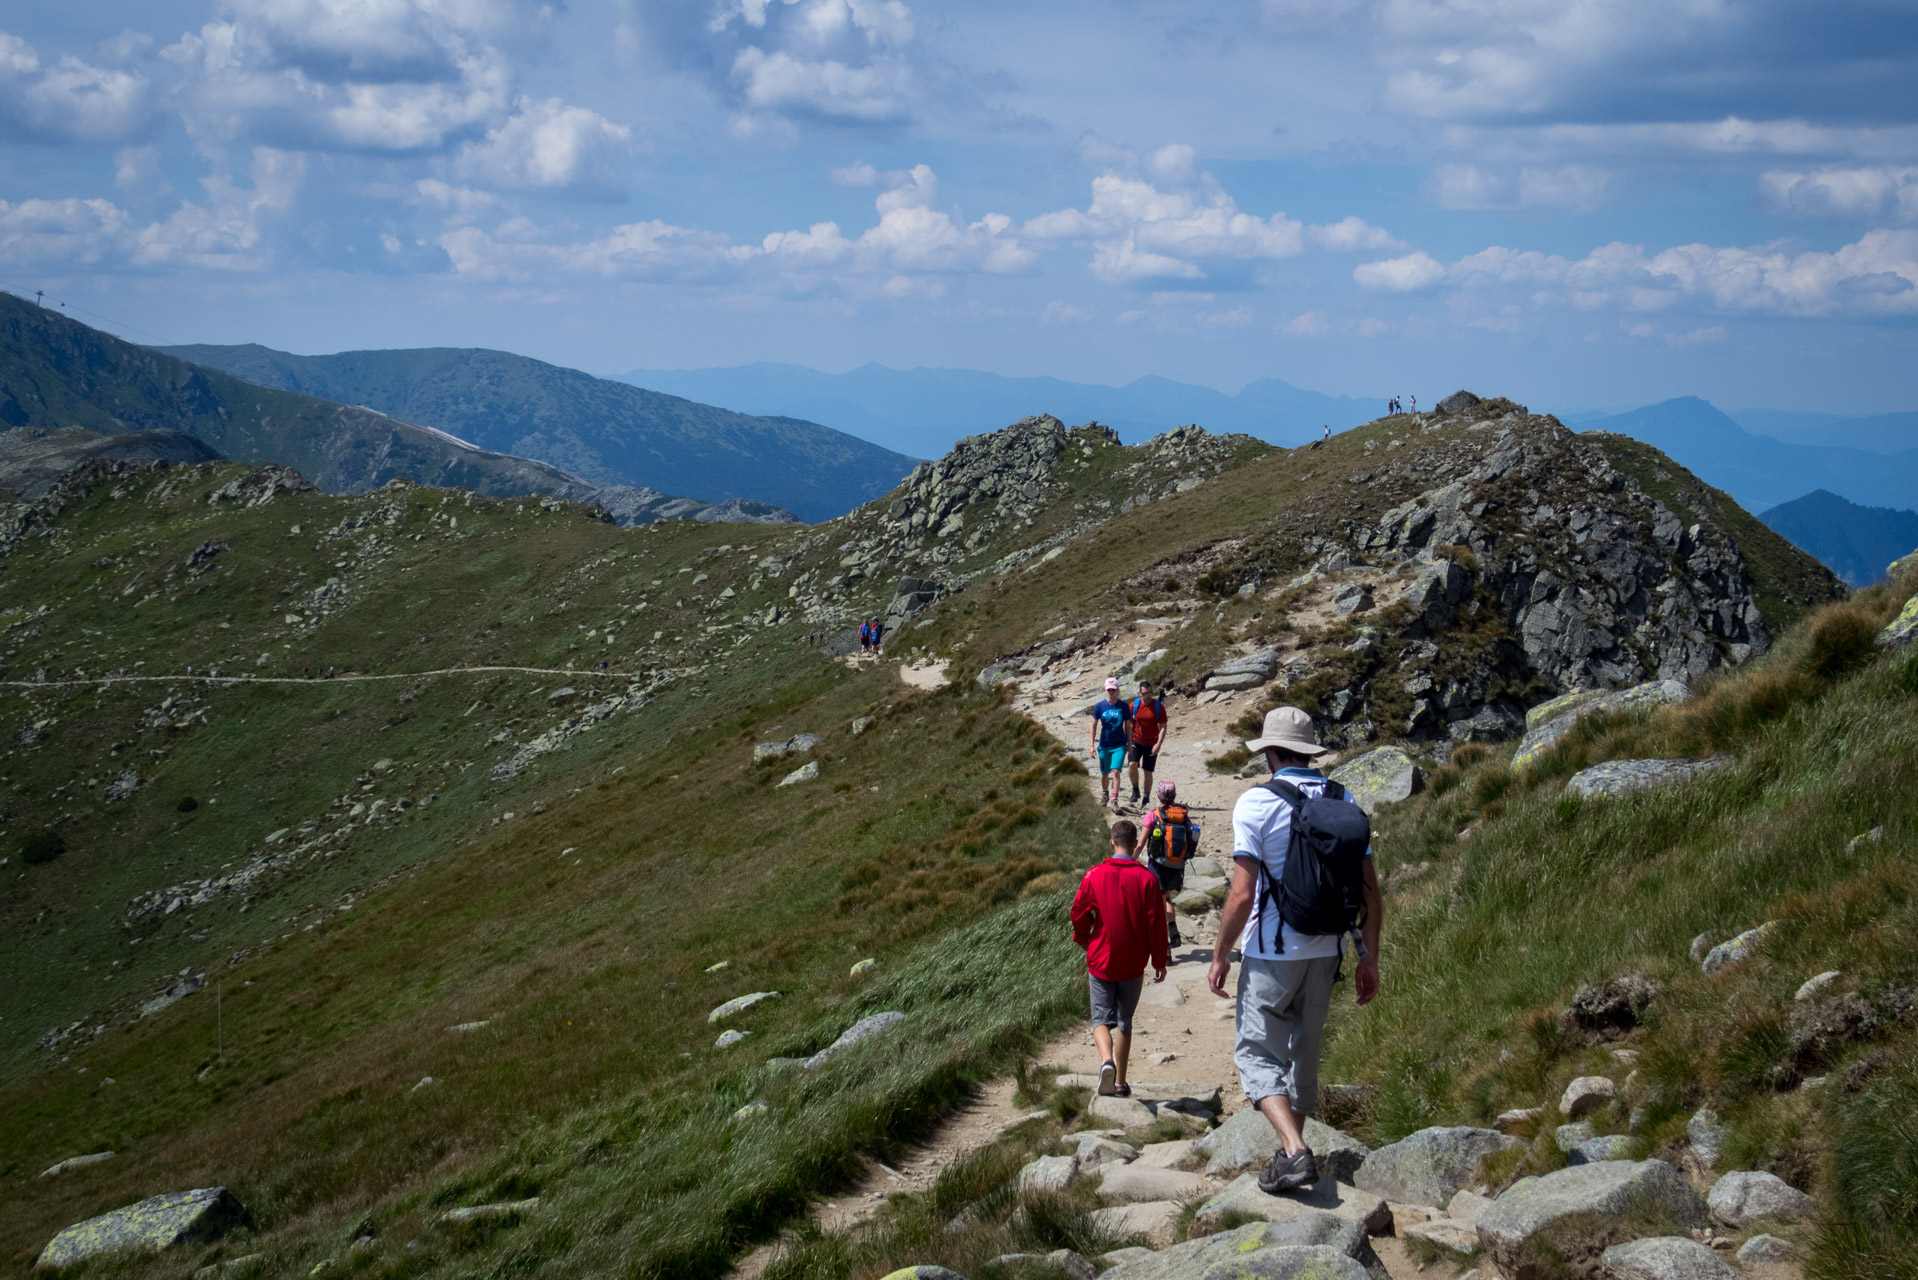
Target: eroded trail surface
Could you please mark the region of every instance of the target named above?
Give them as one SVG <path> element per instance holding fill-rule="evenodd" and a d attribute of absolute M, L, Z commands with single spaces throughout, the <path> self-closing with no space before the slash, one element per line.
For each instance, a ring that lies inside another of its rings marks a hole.
<path fill-rule="evenodd" d="M 1179 913 L 1184 945 L 1175 949 L 1165 982 L 1147 985 L 1135 1018 L 1130 1077 L 1140 1097 L 1155 1097 L 1154 1085 L 1219 1092 L 1223 1123 L 1248 1106 L 1234 1064 L 1234 1001 L 1211 994 L 1206 981 L 1218 919 L 1214 909 Z M 1199 855 L 1188 868 L 1187 888 L 1221 884 L 1230 871 L 1230 808 L 1248 781 L 1208 773 L 1204 761 L 1240 743 L 1228 728 L 1256 691 L 1207 700 L 1167 697 L 1171 733 L 1160 756 L 1157 779 L 1174 781 L 1203 829 Z M 994 1080 L 906 1159 L 890 1166 L 872 1161 L 856 1188 L 816 1206 L 812 1217 L 825 1230 L 847 1230 L 871 1218 L 891 1196 L 930 1191 L 945 1168 L 1032 1114 L 1017 1105 L 1011 1079 Z M 1085 709 L 1102 694 L 1105 675 L 1137 656 L 1139 636 L 1124 635 L 1105 646 L 1076 653 L 1072 668 L 1045 688 L 1019 692 L 1014 705 L 1041 721 L 1065 746 L 1083 754 L 1090 732 Z M 1421 1261 L 1398 1233 L 1444 1211 L 1394 1204 L 1386 1234 L 1373 1235 L 1371 1245 L 1391 1280 L 1498 1280 L 1488 1263 L 1475 1268 L 1441 1258 Z M 1096 1075 L 1100 1062 L 1088 1028 L 1082 1023 L 1055 1037 L 1039 1052 L 1039 1072 L 1044 1075 Z M 1796 1262 L 1746 1263 L 1732 1272 L 1749 1280 L 1803 1280 Z M 901 680 L 918 688 L 934 688 L 946 681 L 943 663 L 900 667 Z M 758 1280 L 777 1248 L 769 1244 L 742 1258 L 732 1274 L 740 1280 Z M 1204 1187 L 1191 1193 L 1203 1199 L 1225 1189 L 1237 1174 L 1202 1177 Z M 1143 806 L 1126 802 L 1110 819 L 1139 817 Z M 1182 1161 L 1187 1168 L 1203 1168 L 1203 1158 Z M 1088 864 L 1101 851 L 1087 850 Z"/>

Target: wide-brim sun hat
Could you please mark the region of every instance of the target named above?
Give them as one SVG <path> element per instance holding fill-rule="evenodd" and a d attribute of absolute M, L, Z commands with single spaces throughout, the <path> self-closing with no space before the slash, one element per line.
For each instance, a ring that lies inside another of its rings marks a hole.
<path fill-rule="evenodd" d="M 1316 728 L 1311 717 L 1301 709 L 1293 707 L 1278 707 L 1267 713 L 1264 720 L 1260 737 L 1246 742 L 1246 749 L 1257 754 L 1270 746 L 1302 755 L 1315 756 L 1331 749 L 1318 743 Z"/>

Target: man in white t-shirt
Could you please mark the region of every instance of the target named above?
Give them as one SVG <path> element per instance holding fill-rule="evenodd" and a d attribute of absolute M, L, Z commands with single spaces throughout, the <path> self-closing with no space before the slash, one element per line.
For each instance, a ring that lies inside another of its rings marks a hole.
<path fill-rule="evenodd" d="M 1213 994 L 1225 998 L 1233 947 L 1243 937 L 1243 963 L 1238 983 L 1235 1061 L 1247 1099 L 1274 1125 L 1282 1145 L 1259 1176 L 1259 1187 L 1270 1194 L 1302 1188 L 1318 1180 L 1315 1161 L 1303 1138 L 1302 1120 L 1315 1109 L 1320 1044 L 1344 941 L 1341 934 L 1300 934 L 1277 918 L 1277 908 L 1261 889 L 1265 874 L 1276 884 L 1282 874 L 1290 839 L 1293 804 L 1262 786 L 1242 793 L 1233 810 L 1234 870 L 1208 977 Z M 1261 736 L 1247 743 L 1249 751 L 1263 752 L 1274 776 L 1310 798 L 1322 794 L 1328 780 L 1312 765 L 1324 753 L 1311 718 L 1298 708 L 1280 707 L 1267 714 Z M 1355 996 L 1362 1006 L 1379 991 L 1378 954 L 1382 901 L 1368 848 L 1363 866 L 1363 950 L 1355 975 Z"/>

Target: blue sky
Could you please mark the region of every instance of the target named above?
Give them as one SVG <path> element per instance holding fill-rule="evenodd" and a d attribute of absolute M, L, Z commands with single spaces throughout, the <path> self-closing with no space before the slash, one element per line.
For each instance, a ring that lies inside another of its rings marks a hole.
<path fill-rule="evenodd" d="M 1905 0 L 1252 0 L 1219 4 L 1062 0 L 1046 5 L 885 0 L 212 0 L 23 0 L 0 15 L 0 285 L 48 291 L 135 340 L 260 342 L 304 353 L 373 346 L 492 345 L 603 373 L 779 360 L 837 371 L 865 363 L 954 366 L 1116 383 L 1149 373 L 1231 389 L 1265 375 L 1335 394 L 1438 396 L 1460 385 L 1562 411 L 1700 394 L 1726 405 L 1868 412 L 1918 408 L 1918 7 Z"/>

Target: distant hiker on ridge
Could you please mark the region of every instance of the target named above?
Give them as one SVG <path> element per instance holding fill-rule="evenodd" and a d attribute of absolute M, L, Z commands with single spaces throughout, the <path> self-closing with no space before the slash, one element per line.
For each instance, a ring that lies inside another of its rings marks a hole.
<path fill-rule="evenodd" d="M 1156 879 L 1133 858 L 1138 831 L 1132 822 L 1121 820 L 1112 826 L 1110 854 L 1083 877 L 1070 912 L 1075 942 L 1086 950 L 1091 1019 L 1095 1044 L 1101 1056 L 1099 1095 L 1129 1097 L 1131 1092 L 1127 1078 L 1132 1019 L 1142 991 L 1145 964 L 1150 959 L 1155 983 L 1163 981 L 1170 962 L 1163 906 Z"/>
<path fill-rule="evenodd" d="M 1266 714 L 1261 737 L 1245 743 L 1249 751 L 1263 752 L 1274 778 L 1241 794 L 1233 809 L 1233 882 L 1223 911 L 1208 977 L 1210 991 L 1223 999 L 1233 945 L 1246 933 L 1237 991 L 1235 1060 L 1245 1095 L 1275 1128 L 1282 1144 L 1257 1178 L 1260 1189 L 1271 1195 L 1312 1185 L 1320 1174 L 1302 1135 L 1302 1121 L 1315 1109 L 1321 1037 L 1348 932 L 1354 935 L 1357 959 L 1354 989 L 1358 1005 L 1368 1004 L 1379 992 L 1378 948 L 1383 905 L 1370 850 L 1370 822 L 1339 786 L 1312 766 L 1323 752 L 1310 716 L 1295 707 L 1279 707 Z"/>
<path fill-rule="evenodd" d="M 1120 699 L 1120 684 L 1116 678 L 1107 678 L 1105 682 L 1106 697 L 1092 708 L 1091 742 L 1089 748 L 1100 771 L 1101 805 L 1109 803 L 1115 813 L 1120 808 L 1120 794 L 1126 757 L 1130 744 L 1130 706 Z"/>
<path fill-rule="evenodd" d="M 861 654 L 870 653 L 872 641 L 870 622 L 862 621 L 859 627 L 859 639 Z"/>
<path fill-rule="evenodd" d="M 1176 801 L 1176 785 L 1169 780 L 1157 784 L 1158 806 L 1143 816 L 1140 824 L 1146 868 L 1157 878 L 1165 903 L 1169 945 L 1183 945 L 1173 904 L 1174 897 L 1184 888 L 1184 865 L 1196 850 L 1200 832 L 1199 826 L 1191 821 L 1189 809 Z"/>
<path fill-rule="evenodd" d="M 1128 757 L 1131 787 L 1131 802 L 1136 805 L 1152 794 L 1154 773 L 1158 757 L 1167 732 L 1168 722 L 1163 699 L 1154 697 L 1150 681 L 1141 680 L 1138 684 L 1138 695 L 1129 706 L 1131 730 Z M 1142 792 L 1140 774 L 1144 775 Z"/>
<path fill-rule="evenodd" d="M 882 641 L 885 629 L 881 620 L 877 617 L 873 617 L 870 621 L 872 651 L 876 656 L 882 652 Z"/>

